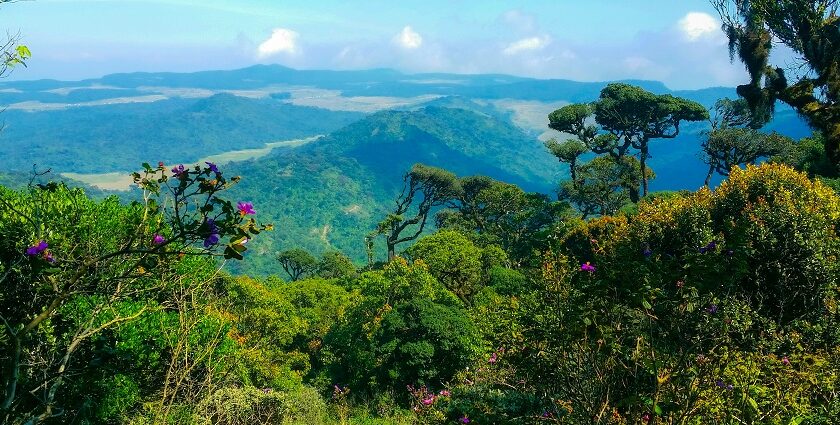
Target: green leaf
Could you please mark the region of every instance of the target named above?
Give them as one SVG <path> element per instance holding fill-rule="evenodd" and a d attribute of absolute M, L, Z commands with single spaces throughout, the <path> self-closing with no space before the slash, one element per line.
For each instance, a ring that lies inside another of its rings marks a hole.
<path fill-rule="evenodd" d="M 16 51 L 18 55 L 21 59 L 26 59 L 31 57 L 31 52 L 29 48 L 25 45 L 19 45 L 16 47 Z"/>
<path fill-rule="evenodd" d="M 646 300 L 642 300 L 642 306 L 646 309 L 652 309 L 652 305 Z"/>
<path fill-rule="evenodd" d="M 242 260 L 244 257 L 238 252 L 229 246 L 225 248 L 224 254 L 224 258 L 227 259 L 233 259 Z"/>

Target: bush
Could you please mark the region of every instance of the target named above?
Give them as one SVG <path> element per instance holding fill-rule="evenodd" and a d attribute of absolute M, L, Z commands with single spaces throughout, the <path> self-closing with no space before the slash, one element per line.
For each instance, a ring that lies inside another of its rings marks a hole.
<path fill-rule="evenodd" d="M 518 374 L 554 400 L 570 403 L 577 419 L 638 421 L 641 417 L 656 418 L 668 423 L 686 418 L 689 423 L 714 423 L 731 417 L 747 423 L 786 423 L 836 410 L 838 377 L 831 371 L 838 359 L 840 317 L 837 306 L 840 200 L 830 188 L 784 166 L 769 164 L 738 169 L 714 192 L 706 190 L 641 202 L 637 214 L 600 218 L 574 224 L 551 253 L 545 255 L 543 287 L 530 313 L 522 316 L 530 348 L 511 361 L 521 362 Z"/>
<path fill-rule="evenodd" d="M 196 409 L 196 423 L 201 424 L 215 425 L 290 424 L 323 424 L 327 420 L 326 411 L 326 403 L 314 389 L 305 386 L 294 392 L 283 392 L 252 387 L 242 388 L 221 388 L 199 403 Z"/>

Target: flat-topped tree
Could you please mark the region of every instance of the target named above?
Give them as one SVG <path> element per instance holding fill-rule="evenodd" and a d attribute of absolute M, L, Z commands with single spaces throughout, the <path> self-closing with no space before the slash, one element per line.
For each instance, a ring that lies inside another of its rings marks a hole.
<path fill-rule="evenodd" d="M 460 191 L 460 185 L 456 176 L 452 173 L 442 169 L 421 164 L 416 164 L 404 176 L 404 184 L 401 192 L 397 199 L 394 211 L 378 224 L 376 232 L 385 236 L 389 261 L 395 257 L 396 245 L 416 239 L 424 230 L 429 214 L 434 208 L 442 206 L 456 197 Z M 415 230 L 407 236 L 402 234 L 413 225 Z M 416 202 L 416 211 L 413 216 L 407 216 L 413 209 Z"/>
<path fill-rule="evenodd" d="M 670 95 L 657 95 L 638 87 L 622 83 L 612 83 L 602 90 L 599 100 L 594 103 L 595 120 L 603 130 L 613 135 L 616 139 L 608 146 L 623 153 L 630 147 L 638 151 L 642 182 L 642 196 L 648 195 L 648 178 L 646 161 L 649 157 L 649 143 L 651 139 L 674 138 L 679 135 L 681 121 L 701 121 L 709 118 L 708 110 L 699 103 Z"/>
<path fill-rule="evenodd" d="M 836 0 L 710 0 L 721 16 L 724 31 L 728 35 L 730 56 L 734 58 L 736 54 L 751 75 L 748 83 L 738 86 L 737 93 L 748 102 L 759 124 L 771 120 L 775 102 L 779 100 L 793 107 L 811 126 L 824 134 L 826 152 L 836 167 L 840 164 L 840 14 L 840 3 Z M 770 64 L 770 56 L 773 46 L 783 45 L 797 54 L 798 66 L 785 69 Z"/>
<path fill-rule="evenodd" d="M 657 95 L 638 87 L 623 83 L 613 83 L 608 85 L 601 91 L 599 99 L 590 104 L 578 104 L 568 105 L 549 114 L 549 127 L 553 129 L 573 135 L 591 151 L 597 154 L 607 154 L 620 164 L 622 158 L 630 154 L 632 149 L 638 152 L 643 196 L 648 193 L 648 175 L 646 162 L 649 157 L 649 140 L 661 138 L 674 138 L 679 135 L 680 125 L 683 121 L 698 121 L 709 119 L 708 111 L 699 103 L 669 95 Z M 593 117 L 595 124 L 591 124 Z"/>

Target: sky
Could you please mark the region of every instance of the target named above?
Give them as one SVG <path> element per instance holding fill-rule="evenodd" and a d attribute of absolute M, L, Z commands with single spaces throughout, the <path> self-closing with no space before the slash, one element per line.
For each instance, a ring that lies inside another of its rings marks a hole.
<path fill-rule="evenodd" d="M 734 86 L 748 79 L 741 63 L 731 63 L 717 14 L 708 0 L 462 0 L 205 0 L 30 0 L 0 5 L 0 27 L 11 34 L 18 34 L 34 54 L 26 69 L 16 69 L 11 79 L 51 78 L 69 80 L 92 78 L 116 72 L 151 71 L 184 72 L 217 69 L 235 69 L 259 63 L 274 63 L 301 69 L 350 69 L 391 68 L 406 72 L 500 73 L 539 78 L 558 78 L 586 81 L 644 79 L 661 81 L 673 89 L 691 89 L 714 86 Z"/>

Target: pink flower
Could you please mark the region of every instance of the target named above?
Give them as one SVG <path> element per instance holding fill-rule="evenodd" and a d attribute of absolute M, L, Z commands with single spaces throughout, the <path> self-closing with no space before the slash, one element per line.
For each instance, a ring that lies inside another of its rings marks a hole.
<path fill-rule="evenodd" d="M 167 241 L 166 240 L 163 236 L 159 234 L 155 234 L 152 241 L 153 245 L 160 245 Z"/>
<path fill-rule="evenodd" d="M 434 395 L 430 395 L 430 396 L 422 400 L 421 403 L 426 406 L 428 406 L 434 403 L 435 399 L 435 397 Z"/>
<path fill-rule="evenodd" d="M 785 357 L 782 357 L 781 362 L 783 364 L 786 366 L 790 365 L 790 361 L 788 357 L 787 356 L 783 356 Z"/>
<path fill-rule="evenodd" d="M 497 353 L 493 352 L 488 360 L 488 363 L 493 364 L 495 364 L 497 361 Z"/>
<path fill-rule="evenodd" d="M 250 215 L 255 215 L 256 213 L 251 202 L 244 202 L 240 201 L 237 205 L 237 208 L 241 216 Z"/>
<path fill-rule="evenodd" d="M 467 424 L 471 422 L 471 420 L 465 415 L 459 419 L 460 423 L 465 424 Z"/>
<path fill-rule="evenodd" d="M 451 392 L 447 390 L 443 390 L 439 392 L 439 396 L 444 397 L 449 397 L 451 394 Z"/>
<path fill-rule="evenodd" d="M 586 262 L 581 264 L 580 270 L 592 273 L 596 270 L 595 266 L 590 264 L 590 262 Z"/>

